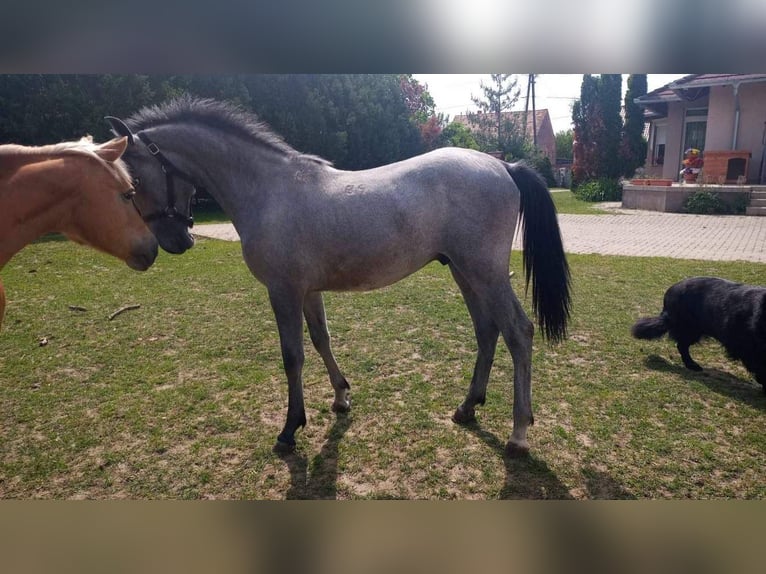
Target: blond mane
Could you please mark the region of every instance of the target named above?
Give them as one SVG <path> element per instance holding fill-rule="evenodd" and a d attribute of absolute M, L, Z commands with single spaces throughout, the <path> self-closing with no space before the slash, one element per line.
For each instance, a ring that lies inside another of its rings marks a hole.
<path fill-rule="evenodd" d="M 126 164 L 120 159 L 113 162 L 108 162 L 97 155 L 95 150 L 100 146 L 93 141 L 92 135 L 86 135 L 79 140 L 62 142 L 41 146 L 26 146 L 15 144 L 0 145 L 0 154 L 6 154 L 12 156 L 39 156 L 45 159 L 51 159 L 58 156 L 75 155 L 86 156 L 94 159 L 117 177 L 123 183 L 130 187 L 132 180 Z"/>

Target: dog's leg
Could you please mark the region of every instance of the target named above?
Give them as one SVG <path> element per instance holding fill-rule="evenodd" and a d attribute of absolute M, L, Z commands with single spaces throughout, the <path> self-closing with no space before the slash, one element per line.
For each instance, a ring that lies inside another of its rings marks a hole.
<path fill-rule="evenodd" d="M 762 370 L 755 373 L 755 376 L 757 383 L 761 384 L 764 392 L 766 395 L 766 370 Z"/>
<path fill-rule="evenodd" d="M 703 371 L 702 367 L 691 358 L 689 351 L 689 344 L 687 343 L 678 342 L 676 346 L 686 367 L 687 368 L 694 371 Z"/>

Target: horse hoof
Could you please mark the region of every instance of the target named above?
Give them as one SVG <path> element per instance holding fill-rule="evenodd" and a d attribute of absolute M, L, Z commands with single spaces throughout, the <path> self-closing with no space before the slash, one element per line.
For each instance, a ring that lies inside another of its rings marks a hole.
<path fill-rule="evenodd" d="M 277 440 L 273 448 L 273 452 L 279 455 L 292 454 L 295 450 L 296 446 L 295 443 L 291 444 Z"/>
<path fill-rule="evenodd" d="M 343 414 L 349 412 L 351 407 L 349 402 L 347 401 L 343 403 L 335 402 L 332 405 L 331 410 L 336 413 Z"/>
<path fill-rule="evenodd" d="M 452 417 L 453 422 L 457 424 L 467 424 L 472 423 L 476 421 L 475 411 L 471 410 L 468 414 L 460 407 L 458 407 Z"/>
<path fill-rule="evenodd" d="M 507 457 L 512 458 L 523 458 L 529 456 L 529 447 L 526 445 L 520 445 L 509 440 L 505 448 L 505 453 Z"/>

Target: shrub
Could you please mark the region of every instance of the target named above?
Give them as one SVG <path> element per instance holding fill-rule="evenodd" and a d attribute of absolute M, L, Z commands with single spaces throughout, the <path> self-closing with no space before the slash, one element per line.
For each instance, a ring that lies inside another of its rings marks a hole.
<path fill-rule="evenodd" d="M 585 182 L 580 184 L 573 191 L 573 195 L 579 199 L 590 202 L 613 201 L 621 201 L 622 197 L 622 188 L 619 182 L 616 180 L 602 178 L 602 179 Z"/>
<path fill-rule="evenodd" d="M 531 165 L 544 179 L 549 187 L 555 187 L 557 183 L 555 179 L 551 162 L 547 156 L 539 152 L 526 159 L 527 163 Z"/>
<path fill-rule="evenodd" d="M 684 208 L 688 213 L 697 214 L 724 214 L 730 212 L 726 205 L 716 193 L 703 190 L 694 193 L 687 198 L 684 203 Z"/>
<path fill-rule="evenodd" d="M 732 202 L 731 207 L 731 213 L 738 215 L 745 215 L 746 211 L 749 204 L 749 196 L 742 194 L 735 197 Z"/>

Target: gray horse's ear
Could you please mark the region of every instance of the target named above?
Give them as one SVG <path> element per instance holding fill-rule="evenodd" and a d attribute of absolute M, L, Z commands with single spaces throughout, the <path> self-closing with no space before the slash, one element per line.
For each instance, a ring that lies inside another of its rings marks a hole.
<path fill-rule="evenodd" d="M 109 123 L 115 135 L 119 136 L 123 136 L 128 138 L 128 143 L 133 145 L 134 141 L 134 137 L 130 129 L 123 121 L 118 118 L 111 116 L 106 116 L 104 119 Z"/>

